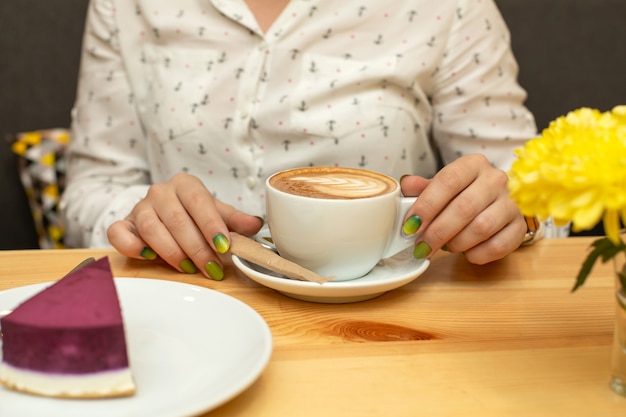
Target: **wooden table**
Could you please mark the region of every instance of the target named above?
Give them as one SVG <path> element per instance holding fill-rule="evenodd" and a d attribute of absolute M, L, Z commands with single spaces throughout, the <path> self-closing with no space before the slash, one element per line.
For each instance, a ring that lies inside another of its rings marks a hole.
<path fill-rule="evenodd" d="M 421 416 L 537 417 L 542 416 L 626 416 L 626 399 L 613 393 L 608 386 L 614 311 L 613 280 L 610 265 L 597 265 L 586 285 L 574 294 L 569 291 L 592 238 L 546 239 L 516 252 L 505 259 L 485 266 L 470 265 L 460 255 L 439 253 L 425 274 L 410 284 L 372 300 L 353 304 L 319 304 L 294 300 L 259 285 L 238 272 L 230 263 L 226 265 L 226 279 L 217 283 L 198 275 L 180 275 L 161 263 L 128 259 L 110 250 L 0 251 L 0 290 L 59 278 L 86 256 L 109 256 L 116 276 L 135 276 L 182 281 L 221 291 L 247 303 L 262 315 L 273 332 L 274 351 L 268 366 L 259 379 L 241 395 L 205 416 L 303 417 L 354 416 L 416 417 Z"/>

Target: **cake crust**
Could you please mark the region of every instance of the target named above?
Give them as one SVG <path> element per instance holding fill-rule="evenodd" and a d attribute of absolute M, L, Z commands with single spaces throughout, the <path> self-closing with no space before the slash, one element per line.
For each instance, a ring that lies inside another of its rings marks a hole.
<path fill-rule="evenodd" d="M 2 363 L 0 367 L 0 383 L 10 389 L 17 391 L 40 396 L 60 398 L 76 398 L 89 399 L 123 397 L 133 395 L 137 390 L 130 369 L 103 372 L 90 375 L 55 375 L 47 373 L 42 373 L 21 369 Z"/>

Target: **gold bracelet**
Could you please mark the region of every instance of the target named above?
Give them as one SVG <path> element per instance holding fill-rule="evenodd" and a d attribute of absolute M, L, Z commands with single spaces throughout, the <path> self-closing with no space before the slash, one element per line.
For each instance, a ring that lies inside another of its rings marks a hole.
<path fill-rule="evenodd" d="M 527 231 L 524 238 L 522 245 L 528 245 L 541 238 L 543 234 L 542 231 L 542 225 L 538 218 L 533 216 L 523 216 L 527 226 Z"/>

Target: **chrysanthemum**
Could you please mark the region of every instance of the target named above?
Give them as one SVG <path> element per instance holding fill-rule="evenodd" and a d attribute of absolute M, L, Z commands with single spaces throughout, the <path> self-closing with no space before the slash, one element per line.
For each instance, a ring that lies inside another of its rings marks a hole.
<path fill-rule="evenodd" d="M 589 229 L 603 219 L 606 235 L 614 242 L 619 242 L 620 217 L 626 224 L 626 106 L 618 106 L 611 111 L 603 113 L 595 109 L 583 108 L 571 112 L 553 121 L 538 138 L 528 141 L 525 146 L 515 151 L 518 157 L 510 171 L 509 191 L 524 215 L 531 216 L 535 215 L 544 220 L 551 216 L 557 224 L 564 224 L 571 221 L 573 230 L 577 231 Z"/>

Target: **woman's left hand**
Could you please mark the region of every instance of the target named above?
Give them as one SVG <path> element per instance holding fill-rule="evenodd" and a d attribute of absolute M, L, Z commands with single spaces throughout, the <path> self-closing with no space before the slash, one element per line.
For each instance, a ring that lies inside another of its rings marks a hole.
<path fill-rule="evenodd" d="M 510 199 L 507 187 L 508 176 L 504 171 L 494 168 L 483 155 L 475 154 L 462 157 L 444 167 L 430 180 L 416 176 L 403 177 L 401 185 L 405 196 L 420 196 L 407 214 L 407 218 L 415 214 L 422 222 L 416 233 L 416 248 L 414 253 L 417 258 L 429 257 L 442 247 L 451 252 L 463 252 L 469 261 L 476 264 L 484 264 L 501 258 L 518 248 L 523 241 L 527 228 L 526 222 L 515 203 Z"/>

